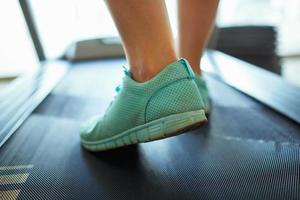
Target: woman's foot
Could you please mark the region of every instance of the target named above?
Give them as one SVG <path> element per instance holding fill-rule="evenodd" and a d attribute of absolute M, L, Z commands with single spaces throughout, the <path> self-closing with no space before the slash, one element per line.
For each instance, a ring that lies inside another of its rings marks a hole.
<path fill-rule="evenodd" d="M 203 101 L 194 80 L 194 73 L 186 60 L 181 59 L 166 66 L 162 71 L 149 81 L 141 83 L 135 81 L 130 77 L 130 72 L 126 71 L 122 86 L 115 99 L 108 108 L 104 116 L 95 118 L 81 128 L 80 134 L 82 145 L 87 149 L 93 151 L 101 151 L 138 143 L 151 141 L 179 134 L 188 129 L 198 126 L 206 121 L 206 117 L 204 111 Z"/>

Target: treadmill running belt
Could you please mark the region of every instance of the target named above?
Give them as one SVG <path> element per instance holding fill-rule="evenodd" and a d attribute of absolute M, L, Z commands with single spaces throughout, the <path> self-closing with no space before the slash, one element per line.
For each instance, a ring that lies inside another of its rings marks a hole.
<path fill-rule="evenodd" d="M 210 76 L 206 76 L 212 97 L 213 108 L 210 114 L 208 123 L 201 127 L 182 135 L 153 142 L 131 146 L 107 152 L 93 153 L 84 150 L 80 145 L 78 132 L 80 123 L 90 116 L 103 113 L 110 100 L 115 95 L 114 88 L 121 81 L 122 73 L 121 66 L 125 64 L 125 59 L 95 61 L 75 64 L 65 78 L 7 142 L 0 150 L 0 199 L 160 199 L 299 199 L 300 147 L 300 132 L 298 124 L 219 81 Z"/>

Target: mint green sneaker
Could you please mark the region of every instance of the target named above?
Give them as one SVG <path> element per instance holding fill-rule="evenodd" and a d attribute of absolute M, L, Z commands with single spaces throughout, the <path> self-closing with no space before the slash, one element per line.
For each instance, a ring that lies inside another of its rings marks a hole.
<path fill-rule="evenodd" d="M 208 88 L 206 82 L 202 77 L 203 76 L 195 75 L 195 81 L 198 87 L 201 97 L 203 101 L 204 106 L 205 114 L 209 114 L 210 109 L 211 105 L 210 107 L 210 102 Z"/>
<path fill-rule="evenodd" d="M 194 81 L 194 73 L 186 60 L 181 59 L 166 66 L 159 74 L 149 81 L 142 83 L 135 82 L 130 76 L 130 72 L 126 71 L 122 86 L 117 95 L 106 111 L 104 117 L 95 117 L 82 127 L 80 131 L 81 143 L 87 149 L 93 151 L 101 151 L 120 147 L 128 145 L 151 141 L 179 134 L 191 128 L 197 127 L 207 121 L 204 110 L 204 106 L 196 84 Z"/>

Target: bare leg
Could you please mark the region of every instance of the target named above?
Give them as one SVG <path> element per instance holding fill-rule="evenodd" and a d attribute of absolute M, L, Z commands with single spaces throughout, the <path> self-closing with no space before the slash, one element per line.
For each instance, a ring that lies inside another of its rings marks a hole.
<path fill-rule="evenodd" d="M 115 23 L 122 39 L 126 54 L 131 70 L 134 79 L 139 82 L 143 82 L 150 79 L 160 72 L 166 65 L 176 60 L 177 60 L 173 39 L 166 9 L 165 2 L 162 0 L 106 0 L 107 4 L 113 17 Z"/>
<path fill-rule="evenodd" d="M 195 73 L 199 75 L 201 74 L 200 64 L 200 60 L 202 55 L 214 23 L 215 19 L 216 12 L 218 5 L 219 0 L 178 0 L 178 6 L 179 28 L 179 56 L 187 59 L 190 63 Z"/>
<path fill-rule="evenodd" d="M 122 88 L 114 99 L 110 106 L 106 111 L 103 117 L 98 116 L 83 126 L 80 130 L 80 134 L 82 145 L 87 149 L 93 151 L 101 151 L 143 142 L 147 142 L 172 136 L 190 127 L 198 126 L 206 121 L 203 102 L 201 96 L 193 78 L 189 65 L 183 60 L 177 60 L 164 0 L 106 0 L 118 29 L 122 39 L 133 77 L 136 81 L 141 82 L 152 79 L 150 82 L 142 83 L 136 83 L 132 81 L 132 77 L 125 76 L 122 83 Z M 158 77 L 152 78 L 157 74 L 168 64 L 172 64 L 165 69 L 165 73 L 160 73 Z M 172 124 L 176 122 L 176 126 L 164 126 L 157 128 L 158 125 L 165 124 Z M 183 123 L 177 123 L 179 121 Z"/>

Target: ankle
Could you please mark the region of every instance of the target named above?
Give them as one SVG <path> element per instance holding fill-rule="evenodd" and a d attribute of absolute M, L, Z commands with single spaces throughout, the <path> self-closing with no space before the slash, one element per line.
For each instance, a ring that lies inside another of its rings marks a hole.
<path fill-rule="evenodd" d="M 150 80 L 163 70 L 165 67 L 167 65 L 177 60 L 177 58 L 174 54 L 174 56 L 170 56 L 167 58 L 161 59 L 163 58 L 155 59 L 150 59 L 148 60 L 144 59 L 138 62 L 133 62 L 135 63 L 130 64 L 131 68 L 132 77 L 135 81 L 140 82 L 144 82 Z"/>
<path fill-rule="evenodd" d="M 141 67 L 142 68 L 137 68 L 137 69 L 132 67 L 131 71 L 132 75 L 132 79 L 133 79 L 138 82 L 143 83 L 141 82 L 145 82 L 153 78 L 158 72 L 156 72 L 155 68 L 150 68 L 144 69 Z"/>
<path fill-rule="evenodd" d="M 192 66 L 193 72 L 194 70 L 195 75 L 200 76 L 198 77 L 202 76 L 202 72 L 200 68 L 200 67 L 193 68 Z"/>

